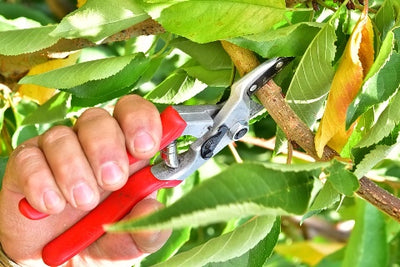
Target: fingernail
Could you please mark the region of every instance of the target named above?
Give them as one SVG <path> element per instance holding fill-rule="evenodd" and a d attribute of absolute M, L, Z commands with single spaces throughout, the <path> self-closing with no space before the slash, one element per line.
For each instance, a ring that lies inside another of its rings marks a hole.
<path fill-rule="evenodd" d="M 140 153 L 148 152 L 149 151 L 153 149 L 155 145 L 155 142 L 153 138 L 149 133 L 145 131 L 141 131 L 135 135 L 133 143 L 134 147 L 134 150 Z"/>
<path fill-rule="evenodd" d="M 58 206 L 60 204 L 61 200 L 60 196 L 56 192 L 52 190 L 49 190 L 45 192 L 43 197 L 44 203 L 45 205 L 48 210 L 52 210 Z"/>
<path fill-rule="evenodd" d="M 109 185 L 107 186 L 118 184 L 124 177 L 124 173 L 120 167 L 114 162 L 107 162 L 102 165 L 101 170 L 101 177 L 103 185 Z"/>
<path fill-rule="evenodd" d="M 162 232 L 161 230 L 157 230 L 149 232 L 148 231 L 148 235 L 146 241 L 147 241 L 147 245 L 150 247 L 154 246 L 154 244 L 158 242 L 155 241 L 158 241 Z"/>
<path fill-rule="evenodd" d="M 83 206 L 92 203 L 92 202 L 94 198 L 94 194 L 90 187 L 86 184 L 84 183 L 80 183 L 73 188 L 73 197 L 77 206 Z"/>

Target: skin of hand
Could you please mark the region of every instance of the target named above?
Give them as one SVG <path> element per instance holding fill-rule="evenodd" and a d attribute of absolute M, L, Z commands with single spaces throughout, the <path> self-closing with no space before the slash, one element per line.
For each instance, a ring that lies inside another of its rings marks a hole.
<path fill-rule="evenodd" d="M 23 266 L 46 266 L 41 259 L 41 251 L 43 246 L 67 229 L 91 210 L 112 191 L 119 189 L 124 185 L 131 174 L 148 164 L 148 159 L 158 151 L 162 133 L 162 128 L 159 114 L 154 105 L 138 96 L 130 95 L 121 98 L 116 104 L 113 116 L 103 109 L 93 108 L 86 110 L 78 119 L 74 127 L 56 126 L 39 136 L 26 141 L 13 152 L 8 161 L 0 195 L 0 242 L 6 254 L 17 263 Z M 170 235 L 170 231 L 115 234 L 107 233 L 81 253 L 71 259 L 65 266 L 131 266 L 137 258 L 144 254 L 156 251 L 164 244 Z M 37 221 L 27 219 L 18 212 L 18 203 L 24 196 L 36 210 L 52 215 Z M 137 204 L 127 217 L 137 217 L 158 209 L 163 206 L 153 198 L 148 197 Z M 128 163 L 127 150 L 140 161 L 130 166 Z"/>

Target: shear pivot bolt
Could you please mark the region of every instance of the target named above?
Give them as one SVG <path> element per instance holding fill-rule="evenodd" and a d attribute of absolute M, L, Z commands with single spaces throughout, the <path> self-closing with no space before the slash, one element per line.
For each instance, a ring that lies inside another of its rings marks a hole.
<path fill-rule="evenodd" d="M 256 91 L 258 86 L 255 84 L 254 84 L 249 88 L 249 92 L 252 93 Z"/>
<path fill-rule="evenodd" d="M 280 61 L 276 64 L 276 69 L 280 70 L 283 66 L 284 64 L 284 62 Z"/>
<path fill-rule="evenodd" d="M 249 129 L 247 123 L 243 122 L 244 123 L 238 123 L 232 127 L 231 131 L 230 131 L 232 139 L 235 141 L 240 139 L 247 133 Z"/>
<path fill-rule="evenodd" d="M 246 128 L 244 128 L 242 129 L 235 133 L 237 134 L 234 135 L 234 139 L 237 140 L 241 139 L 248 131 L 248 129 Z"/>

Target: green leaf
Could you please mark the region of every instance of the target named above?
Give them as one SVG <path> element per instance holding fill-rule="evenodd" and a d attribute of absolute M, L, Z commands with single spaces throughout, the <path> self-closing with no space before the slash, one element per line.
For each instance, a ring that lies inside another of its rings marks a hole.
<path fill-rule="evenodd" d="M 284 0 L 272 0 L 268 1 L 260 0 L 221 0 L 217 1 L 195 0 L 153 1 L 143 0 L 143 8 L 168 31 L 185 37 L 199 43 L 204 43 L 251 34 L 258 33 L 270 28 L 276 23 L 283 19 L 286 11 Z"/>
<path fill-rule="evenodd" d="M 95 42 L 99 41 L 111 35 L 143 21 L 149 17 L 136 3 L 136 1 L 122 0 L 117 1 L 109 0 L 95 1 L 97 0 L 88 0 L 82 7 L 65 16 L 57 27 L 51 34 L 53 36 L 59 38 L 85 38 Z"/>
<path fill-rule="evenodd" d="M 28 115 L 22 122 L 22 124 L 50 123 L 58 121 L 64 119 L 66 115 L 67 111 L 67 100 L 69 99 L 69 95 L 65 93 L 60 92 L 47 101 L 46 103 L 39 107 L 33 112 Z"/>
<path fill-rule="evenodd" d="M 210 70 L 206 69 L 199 65 L 197 66 L 193 66 L 183 67 L 184 70 L 192 77 L 196 78 L 202 82 L 207 84 L 208 86 L 219 87 L 228 87 L 231 83 L 232 69 Z"/>
<path fill-rule="evenodd" d="M 205 44 L 201 44 L 193 42 L 184 38 L 178 38 L 171 41 L 170 45 L 179 49 L 187 54 L 197 61 L 200 65 L 209 70 L 223 70 L 232 68 L 232 62 L 229 56 L 225 51 L 222 46 L 220 42 L 214 42 Z"/>
<path fill-rule="evenodd" d="M 307 49 L 311 42 L 321 29 L 323 24 L 311 22 L 304 23 L 300 23 L 276 29 L 272 29 L 258 34 L 235 38 L 228 40 L 231 42 L 242 47 L 249 49 L 257 53 L 263 57 L 268 58 L 280 56 L 302 56 Z"/>
<path fill-rule="evenodd" d="M 34 125 L 26 125 L 18 127 L 12 137 L 12 145 L 14 148 L 16 147 L 25 141 L 38 135 L 39 135 L 39 133 L 37 129 Z"/>
<path fill-rule="evenodd" d="M 318 118 L 318 115 L 328 94 L 334 74 L 334 70 L 332 63 L 335 57 L 336 49 L 335 43 L 337 39 L 335 31 L 341 14 L 345 5 L 342 5 L 317 34 L 305 52 L 295 72 L 291 81 L 286 95 L 286 99 L 289 105 L 302 121 L 311 128 Z M 278 128 L 277 133 L 277 138 L 275 150 L 278 151 L 283 147 L 286 139 L 282 130 Z"/>
<path fill-rule="evenodd" d="M 0 54 L 10 56 L 22 54 L 35 52 L 40 50 L 51 46 L 56 43 L 60 39 L 57 37 L 53 37 L 49 35 L 51 31 L 55 29 L 55 26 L 51 25 L 47 26 L 25 29 L 20 29 L 5 31 L 0 31 Z"/>
<path fill-rule="evenodd" d="M 271 255 L 276 244 L 280 233 L 280 229 L 281 221 L 278 216 L 272 228 L 265 238 L 259 242 L 256 246 L 244 254 L 238 257 L 236 257 L 224 262 L 212 263 L 205 264 L 204 267 L 233 267 L 235 266 L 240 267 L 244 266 L 249 267 L 258 267 L 263 265 Z"/>
<path fill-rule="evenodd" d="M 295 164 L 283 164 L 275 163 L 271 162 L 273 163 L 265 163 L 262 165 L 269 169 L 277 171 L 286 172 L 295 172 L 293 173 L 300 172 L 307 172 L 314 173 L 314 175 L 318 175 L 321 171 L 321 169 L 329 167 L 332 164 L 329 162 L 315 162 L 311 163 Z"/>
<path fill-rule="evenodd" d="M 328 180 L 329 184 L 330 182 L 334 188 L 340 193 L 350 197 L 354 195 L 354 193 L 359 187 L 358 179 L 357 178 L 354 174 L 344 168 L 347 166 L 343 164 L 336 160 L 334 160 L 332 165 L 326 169 L 329 173 Z"/>
<path fill-rule="evenodd" d="M 322 106 L 328 92 L 334 73 L 332 65 L 335 56 L 336 48 L 335 44 L 336 38 L 335 29 L 341 9 L 339 9 L 318 33 L 313 40 L 305 52 L 294 75 L 289 87 L 286 97 L 289 104 L 299 117 L 310 127 L 318 117 L 317 115 Z"/>
<path fill-rule="evenodd" d="M 328 208 L 340 200 L 340 196 L 337 190 L 334 188 L 333 183 L 329 182 L 326 182 L 318 193 L 315 199 L 310 208 L 310 210 L 315 211 L 324 210 Z"/>
<path fill-rule="evenodd" d="M 190 238 L 190 232 L 191 228 L 186 228 L 182 229 L 178 229 L 174 230 L 168 240 L 160 250 L 151 254 L 141 261 L 140 266 L 144 267 L 147 266 L 152 266 L 156 264 L 157 263 L 165 261 L 177 252 L 180 247 L 186 242 L 191 239 Z"/>
<path fill-rule="evenodd" d="M 384 138 L 390 135 L 393 130 L 400 122 L 400 92 L 397 92 L 395 96 L 393 97 L 388 105 L 378 118 L 376 122 L 360 141 L 357 145 L 359 147 L 365 147 L 370 146 L 379 142 Z"/>
<path fill-rule="evenodd" d="M 360 179 L 362 177 L 367 174 L 367 172 L 371 170 L 374 166 L 385 158 L 392 151 L 395 146 L 393 145 L 376 145 L 367 153 L 365 155 L 362 159 L 357 165 L 355 170 L 354 173 L 355 176 Z"/>
<path fill-rule="evenodd" d="M 197 94 L 205 89 L 207 85 L 192 77 L 188 76 L 186 72 L 178 69 L 169 76 L 161 83 L 149 93 L 146 96 L 147 99 L 152 101 L 156 103 L 167 104 L 178 104 L 183 102 L 191 98 Z"/>
<path fill-rule="evenodd" d="M 28 9 L 26 5 L 17 3 L 16 2 L 10 3 L 6 3 L 0 2 L 0 15 L 5 17 L 9 19 L 27 19 L 32 20 L 38 22 L 43 25 L 48 25 L 46 24 L 54 23 L 55 21 L 47 16 L 44 11 L 37 9 L 29 8 Z"/>
<path fill-rule="evenodd" d="M 170 206 L 142 219 L 117 223 L 108 230 L 129 231 L 143 229 L 151 229 L 178 228 L 188 226 L 204 225 L 217 222 L 227 221 L 233 218 L 241 218 L 256 215 L 302 214 L 306 211 L 311 195 L 314 179 L 310 172 L 304 171 L 293 172 L 270 169 L 261 164 L 236 164 L 229 167 L 213 178 L 207 180 L 196 187 L 192 191 Z"/>
<path fill-rule="evenodd" d="M 149 65 L 150 59 L 145 57 L 143 54 L 139 54 L 129 62 L 130 63 L 123 67 L 123 69 L 111 76 L 104 79 L 96 80 L 89 81 L 81 85 L 71 88 L 64 90 L 67 92 L 72 94 L 77 97 L 82 98 L 100 98 L 104 101 L 123 95 L 130 91 L 132 86 L 140 79 L 143 74 L 147 69 Z"/>
<path fill-rule="evenodd" d="M 400 64 L 400 53 L 397 51 L 396 42 L 398 42 L 396 35 L 400 36 L 400 28 L 395 28 L 393 31 L 389 32 L 375 61 L 371 68 L 359 93 L 348 108 L 346 120 L 346 126 L 350 125 L 364 112 L 374 105 L 385 101 L 399 88 L 400 80 L 400 71 L 398 67 Z"/>
<path fill-rule="evenodd" d="M 40 74 L 27 76 L 20 80 L 19 84 L 35 84 L 51 88 L 71 88 L 93 80 L 101 80 L 116 74 L 125 68 L 137 55 L 128 55 L 128 56 L 105 58 L 81 63 L 61 68 Z"/>
<path fill-rule="evenodd" d="M 386 229 L 385 220 L 383 214 L 370 204 L 363 201 L 358 201 L 359 208 L 354 229 L 351 234 L 345 253 L 344 260 L 342 266 L 345 267 L 364 267 L 387 266 L 388 260 L 388 247 L 386 239 Z"/>
<path fill-rule="evenodd" d="M 271 216 L 260 216 L 262 217 L 257 217 L 238 227 L 231 232 L 212 239 L 205 243 L 188 251 L 179 254 L 169 260 L 157 265 L 157 267 L 166 266 L 203 266 L 208 263 L 217 262 L 223 262 L 237 257 L 242 255 L 257 245 L 271 230 L 274 225 L 275 217 Z"/>
<path fill-rule="evenodd" d="M 393 0 L 385 0 L 382 5 L 379 9 L 375 17 L 374 16 L 374 21 L 377 29 L 379 30 L 380 36 L 379 36 L 381 40 L 385 40 L 387 33 L 391 30 L 394 25 L 395 21 L 395 11 L 394 7 Z"/>

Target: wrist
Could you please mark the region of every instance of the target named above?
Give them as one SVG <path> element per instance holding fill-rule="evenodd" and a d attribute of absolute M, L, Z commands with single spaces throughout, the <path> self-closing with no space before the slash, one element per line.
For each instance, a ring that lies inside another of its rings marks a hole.
<path fill-rule="evenodd" d="M 2 247 L 0 243 L 0 266 L 3 267 L 20 267 L 20 265 L 19 265 L 12 260 L 12 259 L 7 256 Z"/>

